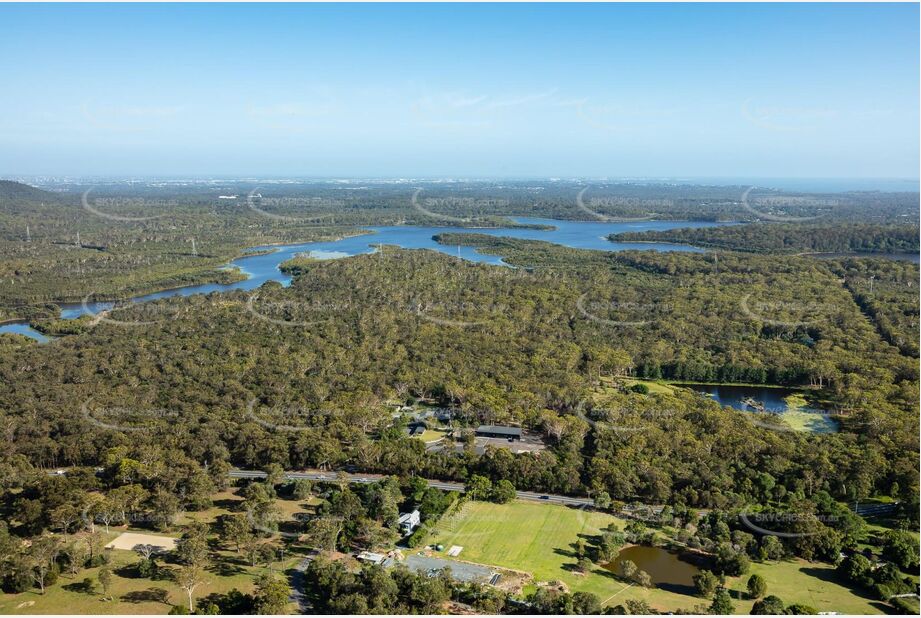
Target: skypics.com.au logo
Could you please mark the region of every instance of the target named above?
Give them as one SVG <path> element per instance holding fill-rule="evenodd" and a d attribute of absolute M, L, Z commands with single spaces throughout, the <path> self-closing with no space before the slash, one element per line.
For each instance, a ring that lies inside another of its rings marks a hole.
<path fill-rule="evenodd" d="M 369 305 L 348 301 L 338 303 L 263 299 L 257 292 L 248 297 L 244 307 L 248 313 L 260 320 L 277 326 L 306 328 L 317 327 L 343 317 L 348 312 L 391 310 L 414 315 L 421 319 L 438 325 L 459 328 L 468 328 L 482 326 L 508 315 L 509 306 L 500 304 L 459 300 L 455 301 L 443 299 L 433 300 L 409 299 L 404 302 L 392 302 L 381 305 Z"/>
<path fill-rule="evenodd" d="M 91 398 L 82 403 L 80 410 L 83 417 L 93 425 L 102 429 L 127 433 L 151 431 L 179 417 L 179 412 L 160 408 L 149 408 L 133 406 L 101 406 L 93 405 L 93 399 Z"/>
<path fill-rule="evenodd" d="M 94 327 L 99 324 L 104 323 L 122 327 L 144 327 L 169 322 L 176 319 L 183 311 L 187 311 L 188 307 L 161 299 L 138 302 L 131 300 L 109 301 L 93 301 L 92 298 L 127 296 L 128 292 L 123 290 L 112 294 L 102 295 L 95 292 L 88 294 L 82 299 L 81 306 L 83 315 L 93 316 L 87 326 Z"/>
<path fill-rule="evenodd" d="M 419 188 L 413 194 L 411 200 L 412 207 L 427 217 L 448 222 L 462 224 L 469 223 L 474 220 L 473 211 L 488 209 L 504 208 L 510 206 L 510 201 L 506 199 L 461 197 L 451 196 L 419 199 L 423 189 Z M 432 208 L 453 210 L 471 213 L 469 216 L 459 217 L 438 212 L 432 210 Z"/>
<path fill-rule="evenodd" d="M 741 205 L 747 211 L 762 220 L 790 223 L 810 222 L 824 217 L 831 208 L 839 205 L 840 200 L 819 198 L 812 196 L 781 196 L 773 195 L 758 197 L 750 196 L 757 187 L 751 186 L 741 195 Z M 821 213 L 811 216 L 797 216 L 786 214 L 789 209 L 814 210 L 822 209 Z"/>
<path fill-rule="evenodd" d="M 752 512 L 746 506 L 739 514 L 739 518 L 744 525 L 758 534 L 790 539 L 810 537 L 820 533 L 819 526 L 833 524 L 838 521 L 838 517 L 813 514 L 769 511 L 765 512 Z"/>
<path fill-rule="evenodd" d="M 576 307 L 581 315 L 591 321 L 605 326 L 616 327 L 643 327 L 665 316 L 673 311 L 673 306 L 668 303 L 640 302 L 609 300 L 590 300 L 590 292 L 585 292 L 576 300 Z"/>
<path fill-rule="evenodd" d="M 645 199 L 622 197 L 597 197 L 589 199 L 587 206 L 585 199 L 585 194 L 591 186 L 580 189 L 576 197 L 576 205 L 582 212 L 587 214 L 599 221 L 608 222 L 619 222 L 623 223 L 649 221 L 657 216 L 653 213 L 637 217 L 616 217 L 603 214 L 599 210 L 613 210 L 624 209 L 633 210 L 640 209 L 647 210 L 655 207 L 670 206 L 674 203 L 670 200 Z"/>
<path fill-rule="evenodd" d="M 810 326 L 827 319 L 839 308 L 834 304 L 811 301 L 804 302 L 773 300 L 758 300 L 752 299 L 753 293 L 748 293 L 740 299 L 739 306 L 743 314 L 752 320 L 773 326 L 793 328 Z"/>
<path fill-rule="evenodd" d="M 166 212 L 152 215 L 133 215 L 117 214 L 118 211 L 148 211 L 177 206 L 178 202 L 174 200 L 161 200 L 132 197 L 127 198 L 117 197 L 107 197 L 97 198 L 91 201 L 88 197 L 93 190 L 92 186 L 82 194 L 81 203 L 84 210 L 96 216 L 116 222 L 142 222 L 155 220 L 166 216 Z"/>
<path fill-rule="evenodd" d="M 251 190 L 247 196 L 246 202 L 249 209 L 266 218 L 283 223 L 292 223 L 312 225 L 332 224 L 335 213 L 322 213 L 298 215 L 280 214 L 266 210 L 266 208 L 280 207 L 286 209 L 300 209 L 329 208 L 340 209 L 345 206 L 345 202 L 339 199 L 315 197 L 263 197 L 258 191 L 258 187 Z"/>

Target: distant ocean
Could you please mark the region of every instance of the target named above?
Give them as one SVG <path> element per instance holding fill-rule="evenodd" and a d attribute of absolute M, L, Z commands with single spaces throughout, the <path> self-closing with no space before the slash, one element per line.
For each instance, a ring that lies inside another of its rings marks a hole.
<path fill-rule="evenodd" d="M 694 178 L 687 181 L 692 184 L 737 185 L 754 185 L 758 187 L 778 189 L 788 191 L 819 192 L 874 191 L 887 192 L 919 192 L 919 180 L 915 179 L 833 178 L 828 179 L 790 178 Z"/>

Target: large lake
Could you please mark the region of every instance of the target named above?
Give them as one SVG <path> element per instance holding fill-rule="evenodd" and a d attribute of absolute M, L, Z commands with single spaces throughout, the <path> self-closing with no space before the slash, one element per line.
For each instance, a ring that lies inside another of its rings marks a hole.
<path fill-rule="evenodd" d="M 620 243 L 607 240 L 607 235 L 629 231 L 656 231 L 680 228 L 701 228 L 727 225 L 731 223 L 672 221 L 612 222 L 568 221 L 525 217 L 512 217 L 516 223 L 553 226 L 553 229 L 507 228 L 488 228 L 389 226 L 361 228 L 371 233 L 329 241 L 265 247 L 253 247 L 254 251 L 270 250 L 270 253 L 239 258 L 232 261 L 228 267 L 237 267 L 249 276 L 246 280 L 230 284 L 204 284 L 169 290 L 132 298 L 133 303 L 169 297 L 234 290 L 249 290 L 257 288 L 268 281 L 277 281 L 286 286 L 290 284 L 290 278 L 278 269 L 279 264 L 299 254 L 307 254 L 320 259 L 332 259 L 374 252 L 381 245 L 393 245 L 409 249 L 430 249 L 453 255 L 475 262 L 502 265 L 501 257 L 479 253 L 473 248 L 440 245 L 432 239 L 434 235 L 453 232 L 486 234 L 492 236 L 545 241 L 573 248 L 604 251 L 641 250 L 701 252 L 705 250 L 688 245 L 664 243 Z M 93 314 L 112 307 L 112 303 L 63 304 L 62 318 L 71 319 L 86 314 Z M 43 342 L 49 340 L 23 322 L 0 325 L 0 332 L 13 332 L 26 335 Z"/>

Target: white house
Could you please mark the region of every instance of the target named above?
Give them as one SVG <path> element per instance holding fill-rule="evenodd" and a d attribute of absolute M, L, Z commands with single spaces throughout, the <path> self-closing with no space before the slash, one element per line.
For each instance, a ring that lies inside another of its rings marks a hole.
<path fill-rule="evenodd" d="M 405 513 L 400 515 L 398 522 L 404 536 L 410 535 L 416 527 L 418 527 L 421 522 L 420 517 L 420 512 L 416 509 L 409 513 Z"/>

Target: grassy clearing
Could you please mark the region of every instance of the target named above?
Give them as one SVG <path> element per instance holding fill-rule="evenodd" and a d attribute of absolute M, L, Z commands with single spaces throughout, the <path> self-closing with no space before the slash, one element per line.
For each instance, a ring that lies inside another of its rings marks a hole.
<path fill-rule="evenodd" d="M 423 433 L 415 436 L 414 437 L 423 441 L 427 443 L 436 441 L 441 439 L 445 437 L 446 433 L 445 431 L 434 429 L 426 429 Z"/>
<path fill-rule="evenodd" d="M 562 581 L 573 591 L 592 592 L 608 605 L 616 605 L 628 599 L 642 599 L 658 610 L 692 609 L 699 604 L 710 602 L 691 595 L 659 589 L 642 589 L 626 586 L 598 566 L 585 576 L 571 571 L 576 561 L 572 546 L 578 538 L 594 535 L 613 521 L 623 528 L 625 521 L 603 513 L 575 510 L 563 506 L 517 501 L 506 505 L 478 502 L 467 503 L 457 514 L 440 523 L 430 539 L 448 548 L 455 544 L 465 547 L 458 559 L 528 572 L 538 581 Z M 839 583 L 832 566 L 796 560 L 775 563 L 753 564 L 750 574 L 730 580 L 736 613 L 748 614 L 754 601 L 744 599 L 745 583 L 752 572 L 762 575 L 768 583 L 768 594 L 777 594 L 787 605 L 798 602 L 811 605 L 819 610 L 858 614 L 883 614 L 882 605 Z"/>
<path fill-rule="evenodd" d="M 136 553 L 125 550 L 111 550 L 109 568 L 112 573 L 112 584 L 109 594 L 114 600 L 102 600 L 102 587 L 98 583 L 99 568 L 84 569 L 74 578 L 64 575 L 42 595 L 37 589 L 17 594 L 0 594 L 0 614 L 167 614 L 173 605 L 186 605 L 187 596 L 175 582 L 165 579 L 154 580 L 138 577 L 130 567 L 140 559 Z M 256 576 L 268 570 L 262 566 L 254 568 L 226 554 L 209 572 L 206 583 L 196 590 L 196 602 L 215 592 L 224 593 L 236 588 L 243 592 L 252 592 Z M 283 562 L 273 563 L 272 568 L 277 571 L 293 567 L 300 558 L 292 558 Z M 80 585 L 86 577 L 94 581 L 95 591 L 85 591 Z"/>
<path fill-rule="evenodd" d="M 233 488 L 212 495 L 213 507 L 201 511 L 191 512 L 184 512 L 177 520 L 177 525 L 186 525 L 194 521 L 210 524 L 214 523 L 220 515 L 229 514 L 233 512 L 236 504 L 242 503 L 243 499 L 237 495 L 237 488 Z"/>
<path fill-rule="evenodd" d="M 667 383 L 656 381 L 621 377 L 615 378 L 602 377 L 600 380 L 600 385 L 597 393 L 602 394 L 618 392 L 618 386 L 629 388 L 638 384 L 646 385 L 650 394 L 663 394 L 667 395 L 674 394 L 675 388 Z"/>
<path fill-rule="evenodd" d="M 669 395 L 674 393 L 674 387 L 667 383 L 649 380 L 629 379 L 624 381 L 625 386 L 629 388 L 630 387 L 637 384 L 641 384 L 646 385 L 649 390 L 649 393 L 656 393 Z"/>
<path fill-rule="evenodd" d="M 750 572 L 741 578 L 732 578 L 729 582 L 737 613 L 750 613 L 753 601 L 745 599 L 746 583 L 751 574 L 756 573 L 764 577 L 767 583 L 767 594 L 777 595 L 788 605 L 795 603 L 803 603 L 814 607 L 820 611 L 832 611 L 844 614 L 885 614 L 883 603 L 864 596 L 857 590 L 840 583 L 833 566 L 796 559 L 778 562 L 753 563 Z"/>
<path fill-rule="evenodd" d="M 781 418 L 792 430 L 813 433 L 834 433 L 838 431 L 838 425 L 835 420 L 825 415 L 812 413 L 799 410 L 790 409 L 781 414 Z"/>
<path fill-rule="evenodd" d="M 153 580 L 139 577 L 131 567 L 141 559 L 134 551 L 114 549 L 109 551 L 110 559 L 108 567 L 112 574 L 112 584 L 109 595 L 114 599 L 104 601 L 98 579 L 99 568 L 82 569 L 75 578 L 62 574 L 54 585 L 47 587 L 44 596 L 36 589 L 17 594 L 0 594 L 0 614 L 166 614 L 173 605 L 187 605 L 187 596 L 169 576 Z M 257 577 L 270 569 L 281 573 L 297 564 L 303 558 L 293 553 L 283 561 L 275 562 L 269 567 L 262 565 L 253 568 L 244 558 L 231 551 L 215 550 L 207 581 L 195 591 L 196 604 L 211 593 L 225 593 L 235 588 L 245 593 L 252 592 Z M 242 501 L 235 488 L 213 495 L 214 506 L 203 511 L 185 513 L 179 518 L 178 525 L 187 524 L 193 521 L 211 524 L 222 514 L 238 512 L 235 505 Z M 298 514 L 312 511 L 323 500 L 314 497 L 305 501 L 278 499 L 276 503 L 283 520 L 291 520 Z M 106 544 L 126 529 L 114 526 L 105 537 Z M 85 590 L 80 585 L 86 577 L 94 582 L 94 591 Z M 158 561 L 166 570 L 178 568 L 161 557 Z"/>
<path fill-rule="evenodd" d="M 183 525 L 195 521 L 210 524 L 216 522 L 219 516 L 241 512 L 239 505 L 243 503 L 243 498 L 239 496 L 237 488 L 232 488 L 226 491 L 220 492 L 212 496 L 214 504 L 211 508 L 202 511 L 185 513 L 178 519 L 178 524 Z M 275 504 L 283 521 L 294 520 L 300 515 L 313 514 L 317 506 L 324 501 L 314 495 L 308 499 L 300 501 L 286 498 L 276 498 Z"/>
<path fill-rule="evenodd" d="M 809 406 L 806 397 L 798 393 L 784 398 L 787 408 L 781 415 L 782 420 L 794 430 L 815 433 L 833 433 L 838 431 L 838 424 L 836 420 L 824 414 L 819 414 L 807 411 Z"/>

